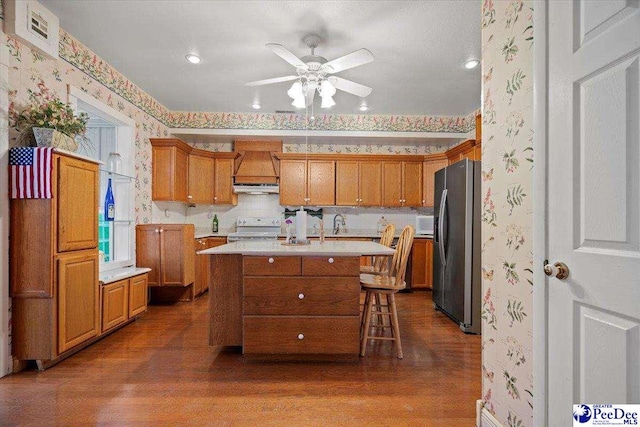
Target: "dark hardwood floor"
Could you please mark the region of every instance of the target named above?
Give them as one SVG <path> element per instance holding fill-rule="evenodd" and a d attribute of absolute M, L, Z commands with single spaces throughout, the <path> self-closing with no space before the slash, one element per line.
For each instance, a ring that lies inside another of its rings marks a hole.
<path fill-rule="evenodd" d="M 284 363 L 246 362 L 237 349 L 220 349 L 207 346 L 208 330 L 207 295 L 192 303 L 183 303 L 172 306 L 153 306 L 137 321 L 44 372 L 27 371 L 0 379 L 0 425 L 167 425 L 332 426 L 337 425 L 360 426 L 473 426 L 475 419 L 475 400 L 481 397 L 480 337 L 463 334 L 454 323 L 433 308 L 428 291 L 397 295 L 404 360 L 396 359 L 392 342 L 377 341 L 369 345 L 366 356 L 355 363 Z"/>

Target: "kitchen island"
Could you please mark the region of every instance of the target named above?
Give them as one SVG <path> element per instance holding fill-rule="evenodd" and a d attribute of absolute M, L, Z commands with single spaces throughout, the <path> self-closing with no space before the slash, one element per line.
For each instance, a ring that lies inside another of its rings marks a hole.
<path fill-rule="evenodd" d="M 359 273 L 361 256 L 393 255 L 394 250 L 374 242 L 340 241 L 313 242 L 303 246 L 288 246 L 279 241 L 241 241 L 198 252 L 199 256 L 206 255 L 211 257 L 209 302 L 210 306 L 210 345 L 227 346 L 242 346 L 245 356 L 291 358 L 314 356 L 357 356 L 359 352 L 359 306 L 360 292 Z"/>

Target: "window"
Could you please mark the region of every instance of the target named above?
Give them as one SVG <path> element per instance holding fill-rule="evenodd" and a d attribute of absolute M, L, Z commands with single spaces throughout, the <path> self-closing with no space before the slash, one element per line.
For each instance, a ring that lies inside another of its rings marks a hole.
<path fill-rule="evenodd" d="M 84 92 L 72 87 L 69 94 L 70 104 L 79 112 L 86 112 L 89 116 L 86 135 L 89 141 L 79 146 L 78 154 L 102 161 L 100 168 L 100 195 L 98 217 L 100 264 L 101 272 L 135 265 L 135 221 L 134 198 L 135 187 L 134 160 L 135 156 L 134 143 L 135 124 L 133 120 Z M 105 198 L 110 180 L 115 201 L 115 221 L 105 221 L 104 213 Z M 122 160 L 122 165 L 119 173 L 110 172 L 107 168 L 107 161 L 110 153 L 119 153 Z"/>

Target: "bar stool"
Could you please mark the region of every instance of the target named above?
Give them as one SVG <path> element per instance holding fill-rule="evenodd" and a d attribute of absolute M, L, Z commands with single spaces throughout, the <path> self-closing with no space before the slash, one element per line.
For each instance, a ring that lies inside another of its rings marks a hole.
<path fill-rule="evenodd" d="M 380 274 L 387 269 L 387 257 L 383 256 L 374 256 L 373 261 L 371 266 L 360 266 L 360 273 L 371 274 Z M 385 228 L 381 235 L 380 244 L 391 248 L 395 232 L 395 225 L 389 223 Z"/>
<path fill-rule="evenodd" d="M 368 340 L 386 340 L 395 341 L 398 359 L 403 357 L 395 298 L 395 294 L 406 287 L 405 276 L 407 264 L 415 233 L 413 226 L 406 226 L 403 230 L 398 241 L 391 265 L 391 269 L 385 274 L 360 274 L 360 280 L 361 286 L 366 292 L 362 331 L 361 332 L 361 348 L 360 355 L 364 357 Z M 372 316 L 389 316 L 391 325 L 391 337 L 383 336 L 375 336 L 370 334 L 370 329 L 374 328 L 383 330 L 389 327 L 382 324 L 372 325 L 371 320 Z M 377 300 L 381 297 L 386 300 L 386 304 L 382 304 Z"/>

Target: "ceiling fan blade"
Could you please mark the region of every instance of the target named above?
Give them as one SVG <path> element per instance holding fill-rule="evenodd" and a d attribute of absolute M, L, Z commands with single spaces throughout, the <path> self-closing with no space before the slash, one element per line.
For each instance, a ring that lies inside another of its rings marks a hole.
<path fill-rule="evenodd" d="M 372 88 L 360 84 L 346 79 L 335 76 L 331 76 L 328 80 L 338 89 L 349 93 L 363 98 L 368 96 L 372 92 Z"/>
<path fill-rule="evenodd" d="M 279 44 L 271 43 L 265 45 L 273 51 L 273 52 L 279 56 L 287 62 L 297 68 L 307 69 L 307 65 L 300 59 L 283 46 Z"/>
<path fill-rule="evenodd" d="M 245 83 L 246 86 L 257 86 L 270 84 L 290 81 L 295 80 L 299 78 L 299 76 L 295 75 L 296 76 L 292 75 L 293 76 L 287 76 L 275 78 L 267 79 Z"/>
<path fill-rule="evenodd" d="M 364 48 L 330 61 L 322 65 L 322 69 L 329 73 L 335 73 L 369 63 L 374 61 L 374 55 L 368 50 Z"/>

